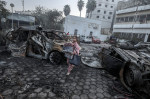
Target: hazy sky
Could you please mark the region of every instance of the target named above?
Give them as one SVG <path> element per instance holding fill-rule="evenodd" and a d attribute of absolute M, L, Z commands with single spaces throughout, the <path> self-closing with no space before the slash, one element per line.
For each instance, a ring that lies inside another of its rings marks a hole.
<path fill-rule="evenodd" d="M 38 5 L 45 7 L 45 8 L 54 9 L 58 9 L 59 11 L 63 11 L 63 9 L 64 5 L 69 4 L 71 8 L 71 12 L 70 15 L 74 15 L 79 16 L 79 11 L 77 5 L 77 1 L 79 0 L 24 0 L 25 11 L 26 10 L 34 10 L 36 6 L 40 6 Z M 10 3 L 13 3 L 15 5 L 14 10 L 18 11 L 22 11 L 23 9 L 22 4 L 22 0 L 5 0 L 7 3 L 7 7 L 10 11 L 10 8 L 11 10 Z M 84 9 L 82 11 L 82 17 L 85 17 L 86 9 L 84 5 Z M 82 0 L 85 2 L 85 6 L 88 0 Z"/>

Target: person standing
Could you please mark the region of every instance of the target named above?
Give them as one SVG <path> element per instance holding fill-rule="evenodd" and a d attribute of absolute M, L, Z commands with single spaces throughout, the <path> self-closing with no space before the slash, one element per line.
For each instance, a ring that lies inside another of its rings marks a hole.
<path fill-rule="evenodd" d="M 66 34 L 69 35 L 69 32 Z"/>
<path fill-rule="evenodd" d="M 75 55 L 79 55 L 79 52 L 81 48 L 78 44 L 76 39 L 73 39 L 72 43 L 73 49 L 73 54 Z M 67 59 L 68 69 L 68 71 L 66 75 L 70 75 L 70 73 L 74 67 L 74 65 L 69 63 L 69 59 Z"/>

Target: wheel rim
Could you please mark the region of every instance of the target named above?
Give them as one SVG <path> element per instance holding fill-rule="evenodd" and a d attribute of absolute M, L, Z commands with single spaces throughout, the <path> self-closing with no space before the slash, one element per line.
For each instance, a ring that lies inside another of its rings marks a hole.
<path fill-rule="evenodd" d="M 52 64 L 59 64 L 61 61 L 61 56 L 59 52 L 51 52 L 49 56 L 49 59 Z"/>
<path fill-rule="evenodd" d="M 134 75 L 134 71 L 133 73 L 132 69 L 129 68 L 126 72 L 125 78 L 128 85 L 131 86 L 134 84 L 134 78 L 135 80 Z"/>

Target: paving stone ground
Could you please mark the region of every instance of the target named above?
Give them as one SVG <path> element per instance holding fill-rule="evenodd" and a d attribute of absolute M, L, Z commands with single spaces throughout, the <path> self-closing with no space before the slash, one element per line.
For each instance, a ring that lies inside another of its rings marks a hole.
<path fill-rule="evenodd" d="M 3 53 L 3 55 L 0 55 L 0 61 L 4 61 L 3 64 L 0 64 L 0 95 L 1 95 L 6 99 L 113 99 L 116 97 L 124 97 L 119 92 L 115 91 L 112 87 L 115 85 L 122 87 L 120 83 L 116 80 L 113 80 L 109 77 L 102 73 L 103 71 L 99 69 L 96 69 L 85 66 L 82 64 L 81 66 L 75 67 L 69 76 L 66 76 L 67 69 L 67 65 L 65 64 L 59 65 L 61 66 L 52 65 L 48 62 L 46 60 L 42 60 L 26 57 L 21 57 L 15 58 Z"/>

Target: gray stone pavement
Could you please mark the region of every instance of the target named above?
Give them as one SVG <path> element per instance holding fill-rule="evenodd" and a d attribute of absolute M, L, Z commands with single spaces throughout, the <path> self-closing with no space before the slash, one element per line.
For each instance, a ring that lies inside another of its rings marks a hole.
<path fill-rule="evenodd" d="M 0 55 L 0 95 L 1 95 L 6 99 L 119 99 L 116 97 L 124 97 L 121 94 L 113 89 L 112 86 L 116 85 L 120 87 L 121 88 L 122 87 L 120 83 L 116 80 L 113 80 L 111 76 L 105 75 L 105 73 L 103 73 L 103 70 L 87 67 L 82 64 L 81 66 L 75 67 L 69 76 L 66 76 L 67 69 L 67 65 L 63 64 L 59 66 L 52 65 L 47 62 L 46 60 L 42 60 L 26 57 L 20 57 L 18 58 L 10 57 L 6 55 Z"/>

